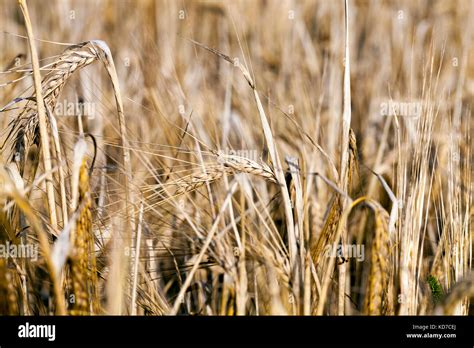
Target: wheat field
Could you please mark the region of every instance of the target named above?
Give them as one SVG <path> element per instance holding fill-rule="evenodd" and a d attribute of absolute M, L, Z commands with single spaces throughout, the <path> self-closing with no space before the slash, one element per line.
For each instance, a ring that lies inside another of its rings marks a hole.
<path fill-rule="evenodd" d="M 473 314 L 474 278 L 472 274 L 474 162 L 472 107 L 474 100 L 474 2 L 470 0 L 441 1 L 409 0 L 265 0 L 210 1 L 196 0 L 96 0 L 15 1 L 0 0 L 0 153 L 0 315 L 429 315 L 433 314 L 466 315 Z"/>

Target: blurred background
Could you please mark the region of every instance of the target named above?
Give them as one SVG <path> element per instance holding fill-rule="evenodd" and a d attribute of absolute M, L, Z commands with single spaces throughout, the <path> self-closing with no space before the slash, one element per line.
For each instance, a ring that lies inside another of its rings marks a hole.
<path fill-rule="evenodd" d="M 194 44 L 191 39 L 225 54 L 246 67 L 255 81 L 281 155 L 297 157 L 304 173 L 319 172 L 334 180 L 328 161 L 315 146 L 319 144 L 333 162 L 338 164 L 343 101 L 344 1 L 306 0 L 169 1 L 165 0 L 28 1 L 41 64 L 52 63 L 68 45 L 95 39 L 104 40 L 111 50 L 119 78 L 132 157 L 133 187 L 146 199 L 143 256 L 144 277 L 140 309 L 146 313 L 166 313 L 175 298 L 181 281 L 176 266 L 186 273 L 202 243 L 189 221 L 208 231 L 225 197 L 226 185 L 222 182 L 172 203 L 162 204 L 155 193 L 161 180 L 178 179 L 199 170 L 214 151 L 240 151 L 267 162 L 268 156 L 253 93 L 238 69 L 220 57 Z M 472 120 L 470 108 L 474 99 L 473 1 L 351 0 L 349 17 L 352 125 L 357 140 L 359 172 L 353 179 L 352 197 L 368 195 L 390 213 L 392 201 L 371 171 L 381 174 L 401 202 L 397 225 L 398 237 L 393 240 L 394 264 L 412 264 L 414 302 L 399 313 L 421 314 L 430 312 L 429 285 L 423 283 L 428 274 L 434 274 L 445 291 L 470 271 L 472 262 L 472 169 Z M 98 151 L 91 182 L 94 201 L 94 231 L 104 239 L 121 226 L 113 218 L 124 215 L 119 197 L 123 189 L 113 176 L 123 168 L 113 89 L 105 70 L 99 61 L 73 75 L 60 97 L 57 121 L 67 157 L 72 158 L 72 150 L 78 136 L 77 112 L 67 113 L 68 103 L 89 105 L 82 121 L 85 131 L 96 136 Z M 185 313 L 232 314 L 230 301 L 223 306 L 219 299 L 227 285 L 242 281 L 231 277 L 232 256 L 236 240 L 231 235 L 222 247 L 218 241 L 196 285 L 195 302 L 189 298 Z M 0 0 L 0 71 L 28 66 L 30 59 L 23 19 L 16 1 Z M 247 299 L 240 314 L 300 313 L 283 289 L 278 296 L 249 274 Z M 305 225 L 316 240 L 324 224 L 334 191 L 328 186 L 305 178 Z M 346 314 L 363 314 L 370 266 L 351 261 L 347 294 Z M 283 236 L 281 210 L 273 198 L 279 190 L 254 177 L 251 186 L 270 213 L 271 227 L 255 224 L 250 230 L 274 229 Z M 33 90 L 31 77 L 12 82 L 24 75 L 20 69 L 0 75 L 0 107 Z M 364 245 L 369 256 L 373 226 L 366 213 L 356 212 L 349 219 L 349 241 Z M 398 249 L 403 238 L 410 238 L 417 252 L 403 262 Z M 277 256 L 271 263 L 283 274 L 275 276 L 287 287 L 291 272 Z M 270 247 L 265 252 L 249 246 L 249 259 L 265 266 Z M 14 108 L 0 114 L 3 130 L 18 111 Z M 332 290 L 325 313 L 336 314 L 336 290 Z M 257 219 L 255 209 L 250 206 L 249 219 Z M 468 301 L 456 311 L 467 314 Z M 41 201 L 41 193 L 31 197 Z M 94 151 L 89 144 L 90 158 Z"/>

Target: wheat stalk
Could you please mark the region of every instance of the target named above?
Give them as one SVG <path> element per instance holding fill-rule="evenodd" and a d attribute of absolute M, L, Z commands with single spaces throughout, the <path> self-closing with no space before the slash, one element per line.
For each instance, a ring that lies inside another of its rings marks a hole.
<path fill-rule="evenodd" d="M 391 280 L 390 267 L 391 263 L 390 246 L 390 238 L 388 226 L 389 220 L 389 215 L 385 209 L 377 202 L 373 200 L 367 200 L 366 203 L 373 211 L 375 216 L 375 234 L 373 237 L 370 260 L 371 263 L 368 284 L 368 288 L 366 292 L 366 305 L 365 310 L 367 315 L 380 315 L 393 314 L 393 292 L 389 285 Z"/>
<path fill-rule="evenodd" d="M 71 244 L 69 256 L 70 266 L 70 276 L 72 289 L 75 299 L 71 307 L 71 314 L 84 314 L 97 313 L 99 310 L 99 303 L 98 286 L 95 250 L 94 234 L 92 230 L 92 217 L 89 178 L 86 161 L 86 143 L 82 136 L 76 144 L 74 154 L 73 172 L 71 186 L 73 188 L 72 197 L 72 207 L 76 211 L 77 215 L 75 226 L 71 231 L 69 239 Z"/>
<path fill-rule="evenodd" d="M 179 186 L 174 193 L 176 195 L 180 195 L 195 190 L 208 182 L 213 182 L 219 180 L 226 173 L 245 173 L 261 177 L 270 182 L 277 183 L 276 177 L 268 165 L 263 163 L 259 163 L 251 159 L 241 156 L 217 153 L 217 163 L 212 163 L 206 164 L 206 172 L 199 171 L 186 177 L 183 177 L 166 185 L 175 185 Z"/>
<path fill-rule="evenodd" d="M 44 105 L 41 81 L 41 77 L 39 63 L 34 38 L 31 21 L 29 15 L 27 5 L 25 0 L 19 0 L 19 4 L 25 20 L 25 24 L 27 31 L 32 62 L 35 89 L 36 93 L 36 99 L 38 111 L 38 119 L 43 156 L 44 171 L 50 175 L 46 182 L 50 219 L 51 224 L 53 229 L 57 228 L 56 204 L 51 172 L 52 167 L 47 124 L 45 103 Z"/>

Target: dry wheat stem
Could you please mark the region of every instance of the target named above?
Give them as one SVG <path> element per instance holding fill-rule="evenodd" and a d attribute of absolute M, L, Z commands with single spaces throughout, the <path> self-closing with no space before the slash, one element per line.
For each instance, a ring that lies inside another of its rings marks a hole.
<path fill-rule="evenodd" d="M 344 85 L 343 89 L 344 93 L 343 108 L 341 146 L 340 179 L 340 189 L 347 193 L 349 188 L 348 182 L 349 183 L 348 177 L 352 173 L 348 173 L 348 169 L 350 152 L 349 144 L 350 140 L 351 122 L 351 108 L 350 63 L 349 40 L 349 7 L 348 0 L 345 0 L 344 4 L 345 32 L 345 43 L 344 66 Z M 339 267 L 339 285 L 338 308 L 338 315 L 344 315 L 345 310 L 344 306 L 346 299 L 345 293 L 346 289 L 346 263 L 345 263 Z M 347 232 L 345 229 L 341 236 L 341 241 L 344 245 L 347 238 Z M 342 197 L 341 209 L 344 211 L 348 203 L 346 199 Z"/>
<path fill-rule="evenodd" d="M 230 57 L 218 51 L 193 40 L 189 40 L 193 43 L 205 49 L 222 58 L 233 65 L 238 67 L 249 85 L 252 89 L 255 101 L 257 105 L 258 112 L 265 139 L 266 145 L 267 145 L 275 176 L 280 187 L 284 205 L 288 238 L 290 260 L 292 267 L 296 267 L 297 245 L 293 217 L 292 206 L 287 187 L 283 171 L 277 149 L 270 126 L 258 93 L 255 83 L 247 69 L 241 64 L 234 65 L 234 60 Z"/>
<path fill-rule="evenodd" d="M 138 271 L 138 267 L 140 258 L 141 240 L 142 233 L 143 213 L 143 200 L 140 205 L 139 213 L 138 218 L 138 223 L 136 236 L 135 249 L 135 258 L 133 264 L 132 282 L 131 293 L 131 307 L 130 311 L 131 315 L 137 315 L 137 306 L 136 299 L 137 293 Z"/>
<path fill-rule="evenodd" d="M 194 275 L 199 267 L 203 257 L 211 243 L 212 240 L 217 231 L 221 217 L 227 209 L 227 205 L 230 204 L 231 200 L 236 189 L 238 184 L 236 181 L 235 181 L 230 184 L 230 188 L 218 214 L 208 234 L 199 254 L 198 255 L 191 270 L 187 276 L 185 281 L 179 292 L 172 309 L 170 313 L 172 315 L 176 315 L 179 309 L 182 304 L 185 294 L 193 279 Z"/>
<path fill-rule="evenodd" d="M 4 185 L 2 194 L 6 194 L 15 200 L 16 204 L 25 215 L 37 235 L 39 242 L 53 287 L 56 309 L 56 313 L 59 315 L 66 315 L 66 307 L 63 295 L 60 288 L 60 284 L 56 276 L 56 272 L 51 255 L 51 246 L 50 248 L 48 237 L 31 206 L 24 196 L 19 193 L 15 185 L 11 180 L 10 176 L 3 167 L 0 167 L 0 176 L 3 177 Z"/>
<path fill-rule="evenodd" d="M 51 160 L 51 156 L 46 115 L 46 111 L 42 91 L 40 70 L 31 22 L 28 11 L 27 5 L 25 0 L 18 0 L 19 4 L 25 20 L 25 25 L 27 30 L 33 70 L 34 83 L 36 94 L 36 102 L 38 113 L 38 118 L 42 148 L 44 169 L 46 173 L 50 173 L 52 168 Z M 51 173 L 46 179 L 46 184 L 50 218 L 51 227 L 55 230 L 57 227 L 57 221 L 55 197 L 52 177 Z"/>
<path fill-rule="evenodd" d="M 166 183 L 166 185 L 177 185 L 178 187 L 174 193 L 175 196 L 190 192 L 195 190 L 208 182 L 211 183 L 220 179 L 226 173 L 230 174 L 236 172 L 254 175 L 261 177 L 272 183 L 277 183 L 277 180 L 273 172 L 268 165 L 254 161 L 248 158 L 240 156 L 217 153 L 217 163 L 206 164 L 206 172 L 198 171 L 195 173 L 185 177 L 180 178 L 172 182 Z"/>

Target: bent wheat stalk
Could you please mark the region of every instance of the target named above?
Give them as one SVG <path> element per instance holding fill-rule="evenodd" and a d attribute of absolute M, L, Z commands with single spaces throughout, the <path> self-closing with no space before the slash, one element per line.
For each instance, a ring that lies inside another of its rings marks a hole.
<path fill-rule="evenodd" d="M 241 156 L 224 154 L 216 151 L 217 163 L 213 163 L 206 165 L 206 172 L 198 171 L 190 175 L 191 176 L 182 177 L 172 182 L 167 183 L 166 185 L 177 185 L 178 187 L 174 193 L 176 195 L 180 195 L 195 190 L 208 182 L 210 183 L 219 180 L 224 174 L 241 173 L 249 174 L 261 177 L 270 182 L 277 183 L 277 180 L 274 173 L 270 167 L 264 163 L 255 161 L 251 159 Z"/>
<path fill-rule="evenodd" d="M 32 62 L 34 83 L 36 93 L 37 111 L 43 155 L 43 159 L 44 169 L 46 173 L 50 173 L 52 168 L 47 124 L 46 117 L 46 111 L 43 99 L 41 84 L 41 77 L 37 51 L 34 40 L 34 36 L 28 10 L 27 5 L 25 0 L 19 0 L 19 4 L 25 20 L 25 24 L 27 31 Z M 57 228 L 56 204 L 55 199 L 54 190 L 51 173 L 48 177 L 46 181 L 46 185 L 50 218 L 50 222 L 53 229 Z"/>
<path fill-rule="evenodd" d="M 295 229 L 293 219 L 293 214 L 291 201 L 289 195 L 285 177 L 277 149 L 270 126 L 258 93 L 255 82 L 252 78 L 248 70 L 241 64 L 237 64 L 237 66 L 243 75 L 253 92 L 258 111 L 259 116 L 265 139 L 266 144 L 268 148 L 271 161 L 276 180 L 280 188 L 283 200 L 286 220 L 286 224 L 288 236 L 289 252 L 290 262 L 293 267 L 297 267 L 296 261 L 297 253 L 297 245 Z M 205 49 L 230 63 L 234 65 L 235 61 L 230 57 L 216 50 L 206 46 L 194 40 L 189 40 L 193 43 Z"/>
<path fill-rule="evenodd" d="M 131 174 L 130 153 L 121 96 L 114 64 L 110 50 L 105 42 L 98 40 L 91 40 L 67 47 L 64 51 L 51 66 L 50 71 L 43 79 L 40 86 L 36 86 L 36 96 L 26 97 L 28 101 L 20 115 L 10 122 L 7 138 L 1 148 L 11 151 L 6 157 L 17 164 L 22 175 L 29 148 L 40 138 L 43 151 L 49 151 L 49 139 L 47 130 L 48 120 L 45 113 L 43 122 L 39 110 L 45 111 L 45 104 L 49 110 L 54 110 L 59 96 L 69 78 L 76 72 L 96 61 L 101 61 L 104 65 L 111 80 L 116 102 L 123 153 L 123 158 L 126 174 L 124 182 L 126 198 L 126 202 L 130 202 L 129 185 Z M 44 103 L 39 102 L 40 95 L 44 97 Z M 51 165 L 45 168 L 46 172 L 51 171 Z M 45 131 L 40 131 L 43 124 Z M 49 159 L 51 156 L 43 156 Z M 55 116 L 50 113 L 51 118 Z M 31 103 L 32 99 L 36 103 Z"/>

